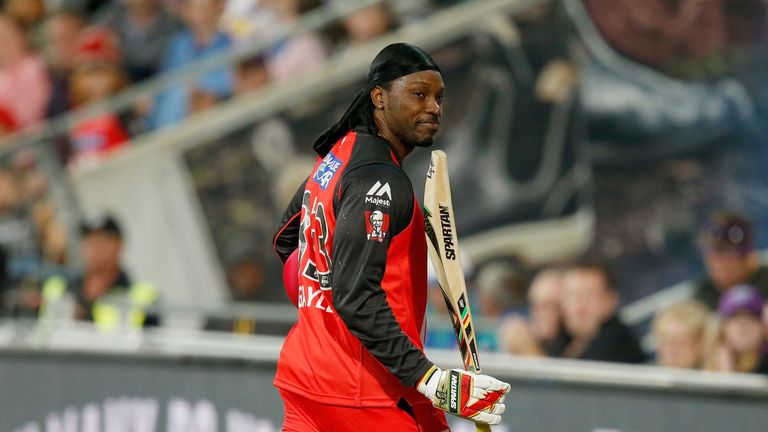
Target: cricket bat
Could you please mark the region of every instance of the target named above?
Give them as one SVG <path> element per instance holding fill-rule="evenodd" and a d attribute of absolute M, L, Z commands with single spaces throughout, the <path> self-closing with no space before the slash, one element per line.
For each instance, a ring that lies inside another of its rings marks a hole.
<path fill-rule="evenodd" d="M 423 203 L 424 208 L 425 228 L 429 253 L 439 285 L 443 294 L 457 338 L 465 370 L 475 373 L 481 373 L 477 351 L 477 344 L 458 246 L 456 224 L 452 203 L 446 154 L 439 149 L 431 152 L 431 162 L 427 173 Z M 481 432 L 491 432 L 490 425 L 476 423 L 476 431 Z"/>

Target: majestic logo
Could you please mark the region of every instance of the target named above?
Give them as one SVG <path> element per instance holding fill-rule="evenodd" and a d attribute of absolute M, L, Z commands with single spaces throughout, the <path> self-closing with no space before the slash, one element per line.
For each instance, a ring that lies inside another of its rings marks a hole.
<path fill-rule="evenodd" d="M 456 260 L 456 252 L 453 240 L 453 231 L 452 222 L 450 217 L 449 208 L 439 204 L 439 212 L 442 230 L 442 235 L 446 259 L 452 260 Z"/>
<path fill-rule="evenodd" d="M 392 197 L 391 194 L 391 189 L 389 183 L 382 185 L 380 181 L 377 181 L 366 194 L 365 203 L 381 206 L 388 207 L 390 206 Z"/>
<path fill-rule="evenodd" d="M 365 212 L 366 222 L 366 227 L 367 239 L 380 242 L 383 242 L 386 236 L 389 226 L 389 215 L 378 210 Z"/>
<path fill-rule="evenodd" d="M 459 399 L 458 382 L 458 374 L 452 371 L 450 374 L 450 380 L 449 403 L 449 410 L 454 413 L 458 413 L 459 409 L 458 404 L 459 406 L 458 397 Z"/>
<path fill-rule="evenodd" d="M 324 158 L 312 178 L 312 180 L 319 184 L 324 191 L 328 186 L 336 173 L 341 167 L 342 163 L 333 153 L 329 152 Z"/>

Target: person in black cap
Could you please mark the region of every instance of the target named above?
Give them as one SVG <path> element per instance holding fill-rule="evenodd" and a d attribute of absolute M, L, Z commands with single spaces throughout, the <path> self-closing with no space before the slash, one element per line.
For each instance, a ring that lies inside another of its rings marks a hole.
<path fill-rule="evenodd" d="M 700 234 L 700 243 L 704 260 L 707 270 L 707 276 L 698 282 L 695 297 L 713 310 L 717 309 L 721 296 L 728 290 L 737 285 L 747 283 L 757 288 L 764 297 L 768 297 L 768 268 L 760 263 L 759 255 L 754 246 L 754 234 L 753 225 L 743 217 L 734 213 L 718 212 L 712 216 Z"/>
<path fill-rule="evenodd" d="M 81 239 L 81 255 L 83 267 L 82 271 L 67 279 L 60 276 L 52 276 L 43 285 L 43 306 L 39 317 L 43 318 L 49 309 L 66 293 L 71 294 L 75 302 L 74 319 L 92 322 L 103 329 L 109 330 L 126 325 L 135 327 L 156 326 L 160 323 L 157 314 L 146 314 L 144 309 L 155 303 L 158 295 L 150 284 L 133 282 L 120 263 L 123 246 L 123 235 L 120 226 L 114 217 L 106 216 L 99 219 L 83 222 L 80 227 Z"/>
<path fill-rule="evenodd" d="M 284 431 L 448 431 L 443 411 L 493 425 L 500 422 L 509 385 L 486 375 L 476 375 L 458 370 L 441 370 L 425 357 L 421 338 L 427 297 L 426 249 L 423 216 L 406 173 L 401 168 L 402 161 L 414 148 L 430 146 L 441 122 L 444 87 L 440 69 L 425 51 L 412 45 L 401 43 L 386 46 L 373 60 L 368 75 L 368 81 L 341 118 L 315 141 L 314 148 L 320 159 L 287 208 L 274 241 L 275 250 L 283 262 L 298 256 L 298 298 L 299 318 L 284 342 L 274 382 L 285 403 Z"/>

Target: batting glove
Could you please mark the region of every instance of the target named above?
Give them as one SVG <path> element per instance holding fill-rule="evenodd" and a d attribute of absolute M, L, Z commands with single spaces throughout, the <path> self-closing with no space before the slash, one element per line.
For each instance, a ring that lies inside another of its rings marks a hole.
<path fill-rule="evenodd" d="M 504 399 L 506 394 L 510 389 L 510 385 L 487 375 L 477 374 L 458 369 L 442 370 L 434 366 L 423 376 L 417 387 L 418 391 L 432 401 L 433 406 L 454 415 L 472 420 L 476 422 L 493 425 L 501 423 L 501 415 L 505 410 Z"/>

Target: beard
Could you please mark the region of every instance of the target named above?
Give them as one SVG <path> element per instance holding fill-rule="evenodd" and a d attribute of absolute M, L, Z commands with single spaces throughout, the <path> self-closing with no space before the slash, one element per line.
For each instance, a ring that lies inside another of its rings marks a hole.
<path fill-rule="evenodd" d="M 415 128 L 405 131 L 398 131 L 397 136 L 400 142 L 409 148 L 424 147 L 422 148 L 432 147 L 434 140 L 434 136 L 436 133 L 431 133 L 419 134 Z"/>

